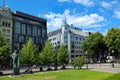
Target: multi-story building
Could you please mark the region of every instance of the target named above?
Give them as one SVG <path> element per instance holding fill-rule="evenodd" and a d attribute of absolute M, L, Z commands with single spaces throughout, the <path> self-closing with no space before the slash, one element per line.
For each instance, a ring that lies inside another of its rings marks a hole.
<path fill-rule="evenodd" d="M 5 35 L 7 39 L 7 40 L 10 44 L 10 48 L 13 50 L 18 49 L 16 50 L 20 50 L 23 44 L 25 44 L 28 40 L 30 38 L 32 39 L 33 43 L 37 45 L 40 51 L 41 51 L 44 46 L 45 42 L 47 38 L 47 21 L 44 19 L 34 16 L 21 12 L 17 11 L 15 13 L 11 12 L 9 8 L 7 7 L 0 7 L 0 29 Z"/>
<path fill-rule="evenodd" d="M 46 20 L 41 18 L 30 15 L 22 12 L 17 11 L 14 13 L 12 13 L 13 17 L 13 41 L 12 39 L 13 44 L 13 46 L 12 44 L 13 49 L 17 49 L 19 50 L 22 46 L 23 44 L 27 42 L 30 37 L 34 43 L 35 44 L 37 45 L 40 51 L 41 51 L 44 46 L 47 36 L 47 29 Z"/>
<path fill-rule="evenodd" d="M 6 38 L 10 45 L 10 48 L 12 48 L 12 30 L 13 26 L 12 15 L 10 9 L 8 7 L 4 7 L 0 6 L 0 29 L 4 34 L 6 37 Z"/>
<path fill-rule="evenodd" d="M 52 45 L 56 48 L 58 48 L 60 45 L 61 44 L 63 43 L 66 47 L 68 50 L 70 60 L 71 59 L 77 56 L 80 56 L 85 54 L 85 52 L 81 49 L 81 45 L 84 40 L 89 36 L 89 32 L 83 32 L 82 29 L 80 29 L 76 28 L 71 25 L 71 26 L 67 24 L 66 20 L 63 25 L 62 24 L 61 28 L 52 32 L 48 33 L 48 38 Z"/>

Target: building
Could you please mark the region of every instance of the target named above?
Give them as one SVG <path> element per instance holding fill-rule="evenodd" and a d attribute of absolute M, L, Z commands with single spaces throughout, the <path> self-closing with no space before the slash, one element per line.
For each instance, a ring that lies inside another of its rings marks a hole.
<path fill-rule="evenodd" d="M 47 37 L 47 21 L 44 19 L 34 16 L 18 11 L 14 12 L 11 12 L 9 8 L 7 7 L 0 7 L 0 28 L 5 35 L 7 39 L 7 40 L 10 44 L 10 48 L 13 50 L 17 50 L 15 49 L 19 50 L 21 49 L 23 44 L 25 44 L 28 40 L 30 38 L 32 39 L 33 43 L 37 45 L 39 49 L 39 51 L 41 51 L 45 44 Z"/>
<path fill-rule="evenodd" d="M 10 9 L 8 7 L 4 7 L 0 6 L 0 29 L 4 34 L 6 37 L 6 38 L 10 45 L 10 48 L 12 48 L 12 30 L 13 26 L 12 15 Z"/>
<path fill-rule="evenodd" d="M 89 36 L 89 32 L 83 32 L 82 29 L 80 29 L 76 28 L 71 25 L 71 26 L 67 24 L 66 20 L 63 25 L 62 24 L 61 28 L 52 32 L 48 33 L 48 38 L 51 43 L 54 47 L 58 49 L 59 46 L 61 46 L 59 45 L 63 43 L 66 47 L 68 50 L 70 60 L 71 59 L 77 56 L 80 56 L 85 54 L 85 52 L 81 49 L 81 45 L 84 40 Z"/>
<path fill-rule="evenodd" d="M 16 49 L 18 50 L 21 49 L 22 45 L 27 42 L 30 37 L 34 43 L 35 44 L 37 45 L 40 51 L 41 51 L 44 46 L 45 42 L 47 38 L 47 27 L 46 22 L 48 22 L 44 19 L 30 15 L 22 12 L 17 11 L 14 13 L 12 13 L 13 17 L 13 37 L 12 44 L 13 42 L 12 46 L 13 50 Z"/>

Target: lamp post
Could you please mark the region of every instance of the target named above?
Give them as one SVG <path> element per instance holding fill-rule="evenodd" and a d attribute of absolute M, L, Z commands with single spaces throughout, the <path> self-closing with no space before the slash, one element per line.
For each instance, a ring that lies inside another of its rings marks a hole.
<path fill-rule="evenodd" d="M 88 70 L 88 52 L 86 50 L 86 67 Z"/>
<path fill-rule="evenodd" d="M 114 69 L 114 57 L 112 55 L 112 66 Z M 114 50 L 112 50 L 112 54 L 114 54 Z"/>

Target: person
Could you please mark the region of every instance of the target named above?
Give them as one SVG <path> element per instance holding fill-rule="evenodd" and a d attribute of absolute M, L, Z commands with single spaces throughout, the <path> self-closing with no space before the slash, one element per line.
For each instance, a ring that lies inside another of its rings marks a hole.
<path fill-rule="evenodd" d="M 112 68 L 114 68 L 114 61 L 112 61 Z"/>

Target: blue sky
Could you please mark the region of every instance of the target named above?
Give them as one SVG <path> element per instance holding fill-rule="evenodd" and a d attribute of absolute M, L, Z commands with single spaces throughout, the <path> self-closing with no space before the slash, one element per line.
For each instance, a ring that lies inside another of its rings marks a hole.
<path fill-rule="evenodd" d="M 120 27 L 120 0 L 6 0 L 6 2 L 8 6 L 13 12 L 15 11 L 19 11 L 27 13 L 32 15 L 41 17 L 47 19 L 47 22 L 48 32 L 55 30 L 59 28 L 60 28 L 63 23 L 63 21 L 65 18 L 66 17 L 68 24 L 72 24 L 77 27 L 80 28 L 81 28 L 85 31 L 89 31 L 94 32 L 99 31 L 104 34 L 106 33 L 109 28 L 114 27 Z M 3 0 L 0 0 L 0 4 L 2 7 L 3 3 Z"/>

